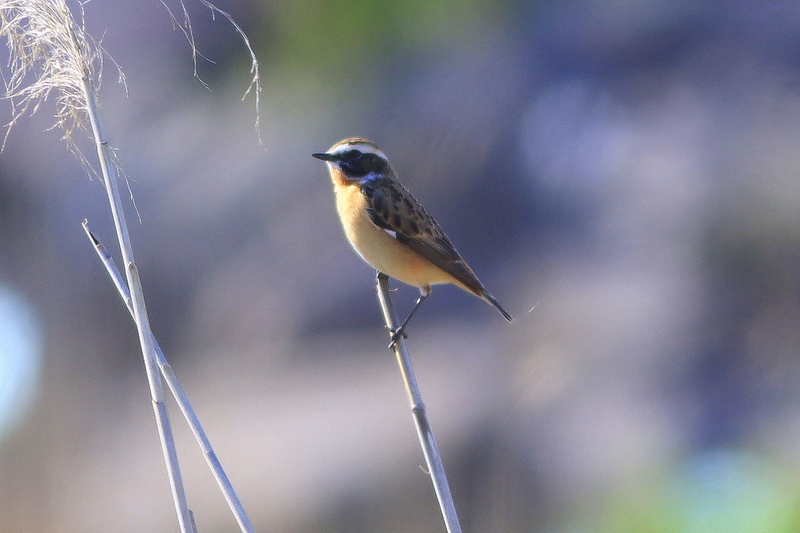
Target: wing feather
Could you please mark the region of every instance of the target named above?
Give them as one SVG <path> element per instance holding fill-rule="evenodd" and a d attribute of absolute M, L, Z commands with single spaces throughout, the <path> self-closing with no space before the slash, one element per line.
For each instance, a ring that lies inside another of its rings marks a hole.
<path fill-rule="evenodd" d="M 384 177 L 378 177 L 364 182 L 361 187 L 362 192 L 366 198 L 368 215 L 375 225 L 391 233 L 400 242 L 445 272 L 451 275 L 479 297 L 486 291 L 475 274 L 458 253 L 444 232 L 438 224 L 405 188 L 397 182 Z"/>

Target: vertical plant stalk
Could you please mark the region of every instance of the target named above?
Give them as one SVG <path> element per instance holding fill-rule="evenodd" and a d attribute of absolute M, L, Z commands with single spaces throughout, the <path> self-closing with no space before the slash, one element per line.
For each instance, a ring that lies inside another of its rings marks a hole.
<path fill-rule="evenodd" d="M 408 396 L 412 413 L 428 471 L 430 475 L 448 533 L 461 533 L 461 528 L 456 511 L 443 465 L 433 433 L 427 418 L 426 411 L 409 356 L 402 335 L 393 346 Z M 377 295 L 386 326 L 391 334 L 398 325 L 397 317 L 391 297 L 388 282 L 388 276 L 379 272 L 377 276 Z"/>
<path fill-rule="evenodd" d="M 87 113 L 100 165 L 101 175 L 107 194 L 125 268 L 124 268 L 131 297 L 131 304 L 144 360 L 159 435 L 180 528 L 183 533 L 194 533 L 193 523 L 181 477 L 178 459 L 161 380 L 157 366 L 156 351 L 147 313 L 138 270 L 134 260 L 132 247 L 119 191 L 117 174 L 113 161 L 113 154 L 104 136 L 99 118 L 97 102 L 89 68 L 84 66 L 82 85 Z M 80 45 L 72 27 L 71 36 L 75 47 L 79 49 Z"/>
<path fill-rule="evenodd" d="M 243 533 L 253 533 L 254 529 L 220 462 L 183 388 L 172 370 L 155 338 L 151 339 L 156 352 L 157 361 L 162 374 L 191 429 L 217 482 L 221 489 Z M 132 317 L 134 312 L 129 291 L 125 282 L 113 261 L 103 245 L 94 235 L 88 227 L 88 221 L 83 221 L 83 227 L 116 287 Z"/>

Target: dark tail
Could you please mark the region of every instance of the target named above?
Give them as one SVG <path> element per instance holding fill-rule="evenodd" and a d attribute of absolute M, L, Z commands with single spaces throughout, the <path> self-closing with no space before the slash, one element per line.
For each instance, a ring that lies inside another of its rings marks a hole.
<path fill-rule="evenodd" d="M 510 324 L 516 321 L 509 313 L 505 311 L 496 299 L 488 292 L 484 291 L 482 297 L 485 301 L 495 307 Z"/>

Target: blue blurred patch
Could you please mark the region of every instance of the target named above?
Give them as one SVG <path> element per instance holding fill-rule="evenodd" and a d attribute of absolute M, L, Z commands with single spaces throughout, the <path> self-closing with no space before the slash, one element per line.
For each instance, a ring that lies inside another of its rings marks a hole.
<path fill-rule="evenodd" d="M 38 392 L 38 379 L 41 363 L 42 338 L 40 326 L 33 308 L 20 294 L 0 283 L 0 442 L 10 433 L 29 411 Z"/>

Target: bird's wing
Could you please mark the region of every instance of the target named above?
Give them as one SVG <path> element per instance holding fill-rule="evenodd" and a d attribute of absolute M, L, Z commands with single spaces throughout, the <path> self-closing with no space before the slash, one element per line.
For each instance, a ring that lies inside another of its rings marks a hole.
<path fill-rule="evenodd" d="M 445 272 L 451 275 L 471 291 L 480 296 L 486 291 L 475 274 L 455 249 L 439 225 L 424 209 L 408 191 L 395 181 L 384 178 L 377 178 L 362 184 L 361 190 L 367 201 L 367 210 L 371 220 L 374 224 L 390 233 L 400 242 Z"/>

